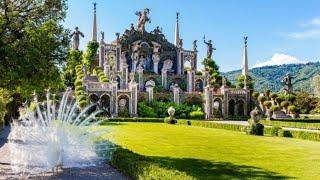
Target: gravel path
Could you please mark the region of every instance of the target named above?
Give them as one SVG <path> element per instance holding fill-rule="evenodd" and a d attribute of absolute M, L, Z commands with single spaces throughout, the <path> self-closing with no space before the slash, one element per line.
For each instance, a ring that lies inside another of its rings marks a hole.
<path fill-rule="evenodd" d="M 11 129 L 7 126 L 4 130 L 0 131 L 0 179 L 50 179 L 77 180 L 81 179 L 90 180 L 121 180 L 125 179 L 125 180 L 129 179 L 112 167 L 106 162 L 105 162 L 93 167 L 79 168 L 65 168 L 58 172 L 59 173 L 54 173 L 50 172 L 36 175 L 32 175 L 28 176 L 19 174 L 14 174 L 11 170 L 9 156 L 10 158 L 10 153 L 9 148 L 7 142 L 7 137 Z"/>

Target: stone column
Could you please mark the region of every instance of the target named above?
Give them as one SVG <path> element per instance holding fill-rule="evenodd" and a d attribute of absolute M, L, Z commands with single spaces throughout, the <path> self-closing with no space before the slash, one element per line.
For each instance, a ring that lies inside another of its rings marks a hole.
<path fill-rule="evenodd" d="M 116 64 L 115 62 L 116 66 L 116 70 L 119 71 L 120 71 L 120 67 L 121 61 L 120 63 L 121 59 L 121 46 L 119 45 L 117 45 L 116 50 Z"/>
<path fill-rule="evenodd" d="M 121 88 L 123 89 L 127 89 L 128 87 L 128 67 L 127 63 L 123 62 L 121 66 L 122 70 L 122 83 Z"/>
<path fill-rule="evenodd" d="M 137 111 L 137 102 L 138 104 L 137 97 L 137 86 L 138 86 L 136 82 L 135 81 L 131 81 L 129 85 L 129 88 L 131 92 L 131 104 L 128 105 L 131 106 L 131 110 L 130 115 L 132 117 L 136 117 L 138 116 Z"/>
<path fill-rule="evenodd" d="M 205 114 L 206 119 L 210 119 L 213 117 L 213 113 L 212 98 L 213 100 L 212 95 L 212 88 L 211 90 L 210 86 L 206 86 L 204 89 L 205 106 L 205 108 L 204 106 Z"/>
<path fill-rule="evenodd" d="M 110 66 L 106 61 L 104 64 L 104 74 L 107 75 L 105 76 L 109 78 L 110 74 Z"/>
<path fill-rule="evenodd" d="M 144 70 L 142 66 L 139 64 L 139 67 L 138 65 L 136 72 L 137 70 L 138 76 L 139 90 L 140 91 L 142 92 L 144 89 L 143 73 L 143 69 Z"/>
<path fill-rule="evenodd" d="M 208 70 L 205 70 L 204 73 L 203 77 L 204 75 L 204 79 L 203 83 L 204 81 L 203 85 L 204 87 L 208 85 L 209 84 L 211 83 L 206 81 L 208 81 L 208 78 L 209 74 Z"/>
<path fill-rule="evenodd" d="M 166 69 L 162 69 L 162 75 L 161 73 L 162 77 L 162 85 L 164 89 L 167 89 L 167 70 Z"/>
<path fill-rule="evenodd" d="M 184 62 L 183 50 L 181 49 L 180 48 L 177 52 L 177 73 L 178 75 L 183 74 L 183 60 Z"/>
<path fill-rule="evenodd" d="M 105 47 L 103 42 L 100 43 L 99 58 L 99 65 L 103 70 L 104 68 L 105 54 Z"/>
<path fill-rule="evenodd" d="M 118 113 L 118 98 L 117 100 L 118 92 L 117 94 L 118 88 L 118 82 L 116 81 L 112 81 L 111 84 L 111 94 L 112 98 L 111 96 L 110 108 L 110 112 L 112 117 L 117 117 Z"/>
<path fill-rule="evenodd" d="M 195 88 L 195 71 L 193 70 L 189 70 L 187 73 L 187 86 L 188 92 L 194 92 Z"/>
<path fill-rule="evenodd" d="M 153 58 L 153 71 L 157 74 L 159 74 L 158 70 L 159 72 L 158 68 L 158 64 L 160 60 L 160 59 L 159 55 L 154 55 Z"/>
<path fill-rule="evenodd" d="M 191 62 L 191 68 L 195 70 L 196 72 L 197 70 L 197 51 L 194 51 L 193 56 L 193 58 Z"/>
<path fill-rule="evenodd" d="M 180 89 L 178 85 L 179 84 L 175 84 L 173 88 L 174 103 L 176 104 L 180 104 Z"/>
<path fill-rule="evenodd" d="M 147 97 L 148 99 L 148 103 L 151 103 L 153 100 L 153 88 L 155 87 L 151 86 L 146 86 Z"/>

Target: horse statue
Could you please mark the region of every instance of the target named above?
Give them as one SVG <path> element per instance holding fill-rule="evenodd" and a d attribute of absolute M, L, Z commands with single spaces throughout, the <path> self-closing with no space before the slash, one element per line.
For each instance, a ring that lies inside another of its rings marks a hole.
<path fill-rule="evenodd" d="M 140 32 L 144 32 L 145 30 L 145 24 L 148 23 L 146 22 L 151 23 L 151 19 L 148 17 L 150 10 L 151 9 L 146 8 L 142 11 L 138 11 L 134 14 L 138 16 L 139 16 L 138 24 L 137 29 Z"/>

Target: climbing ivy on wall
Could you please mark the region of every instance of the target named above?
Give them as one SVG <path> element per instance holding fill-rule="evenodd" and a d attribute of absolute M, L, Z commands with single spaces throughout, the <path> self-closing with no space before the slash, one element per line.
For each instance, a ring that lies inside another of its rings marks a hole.
<path fill-rule="evenodd" d="M 93 70 L 94 62 L 96 58 L 97 52 L 99 46 L 98 42 L 92 41 L 90 41 L 87 45 L 87 49 L 85 53 L 83 55 L 83 63 L 85 67 L 86 67 L 89 74 L 91 74 L 92 70 Z"/>

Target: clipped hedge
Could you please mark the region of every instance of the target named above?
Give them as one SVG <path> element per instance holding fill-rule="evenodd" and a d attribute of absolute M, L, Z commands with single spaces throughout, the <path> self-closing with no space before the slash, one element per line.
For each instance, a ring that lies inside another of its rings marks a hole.
<path fill-rule="evenodd" d="M 107 124 L 109 122 L 147 122 L 162 123 L 164 122 L 164 118 L 100 118 L 101 120 L 105 120 L 101 125 Z"/>
<path fill-rule="evenodd" d="M 296 121 L 292 122 L 288 121 L 268 120 L 261 120 L 261 123 L 265 125 L 273 126 L 286 127 L 298 128 L 303 129 L 320 130 L 320 121 L 317 121 L 307 120 L 312 122 L 300 121 Z"/>
<path fill-rule="evenodd" d="M 118 147 L 113 154 L 111 161 L 111 165 L 118 169 L 123 173 L 133 179 L 179 179 L 188 180 L 195 179 L 194 177 L 187 175 L 187 173 L 179 171 L 169 166 L 167 166 L 160 160 L 150 157 L 137 154 L 129 150 Z"/>

